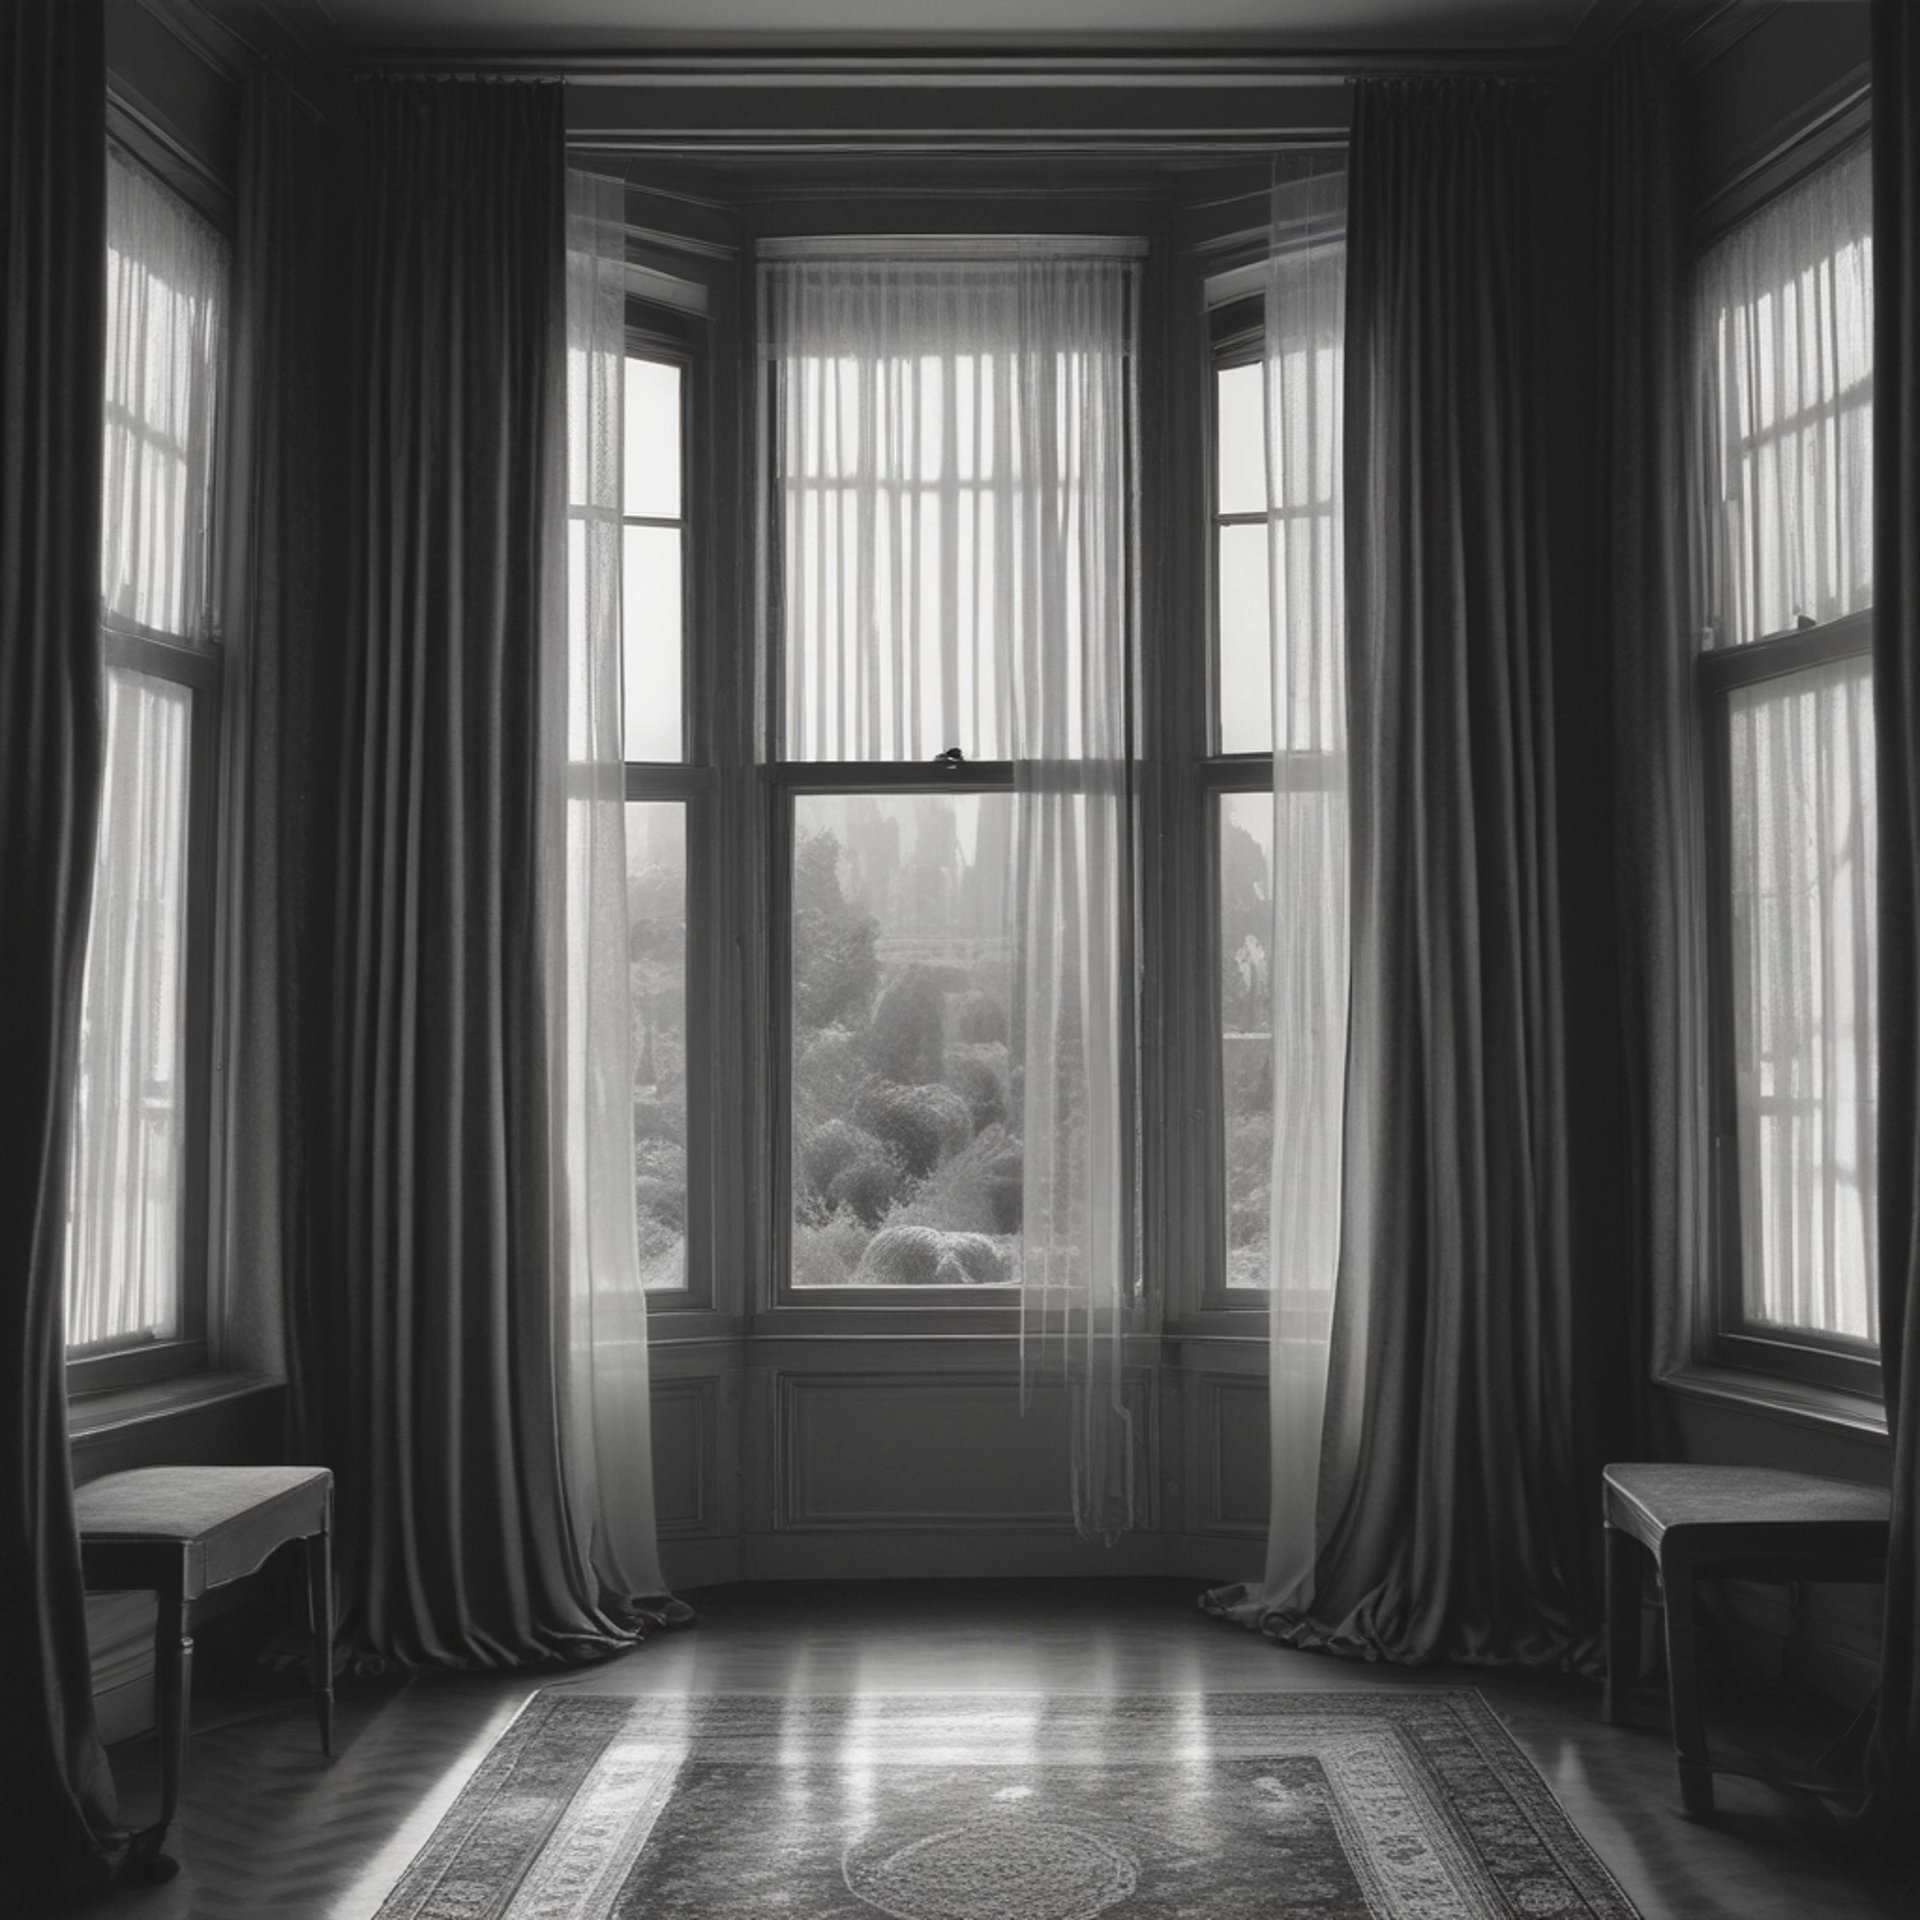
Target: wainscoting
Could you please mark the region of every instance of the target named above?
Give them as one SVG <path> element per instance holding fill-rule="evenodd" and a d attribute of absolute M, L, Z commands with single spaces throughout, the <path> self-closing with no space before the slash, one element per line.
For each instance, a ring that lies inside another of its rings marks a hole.
<path fill-rule="evenodd" d="M 1262 1564 L 1269 1460 L 1263 1346 L 1249 1341 L 1142 1341 L 1125 1374 L 1141 1527 L 1108 1543 L 1073 1532 L 1067 1464 L 1068 1396 L 1060 1385 L 1037 1385 L 1022 1404 L 1012 1338 L 966 1336 L 822 1338 L 782 1334 L 731 1341 L 658 1342 L 652 1352 L 655 1465 L 664 1567 L 676 1587 L 743 1579 L 1172 1573 L 1207 1581 L 1249 1578 Z"/>

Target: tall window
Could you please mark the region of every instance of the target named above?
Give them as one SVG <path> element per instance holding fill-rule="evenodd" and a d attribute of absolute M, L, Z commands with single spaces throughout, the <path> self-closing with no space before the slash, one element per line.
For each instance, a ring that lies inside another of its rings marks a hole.
<path fill-rule="evenodd" d="M 1318 1135 L 1339 1109 L 1327 1076 L 1343 1046 L 1345 952 L 1344 646 L 1341 434 L 1343 275 L 1341 175 L 1317 174 L 1275 190 L 1276 232 L 1293 242 L 1265 264 L 1263 292 L 1221 306 L 1213 313 L 1212 754 L 1205 766 L 1217 853 L 1217 954 L 1226 1294 L 1270 1286 L 1276 1114 L 1313 1113 L 1306 1132 Z M 1282 1140 L 1290 1179 L 1303 1183 L 1288 1217 L 1314 1212 L 1303 1198 L 1307 1185 L 1327 1186 L 1328 1168 L 1295 1138 Z M 1276 1051 L 1276 971 L 1287 1024 Z M 1331 1288 L 1330 1269 L 1311 1290 Z"/>
<path fill-rule="evenodd" d="M 115 152 L 108 165 L 107 335 L 101 640 L 106 682 L 106 752 L 86 961 L 69 1190 L 66 1303 L 68 1352 L 99 1381 L 187 1367 L 203 1352 L 215 769 L 222 673 L 214 580 L 214 483 L 224 372 L 227 246 L 219 234 L 158 180 Z"/>
<path fill-rule="evenodd" d="M 1005 1288 L 1022 1279 L 1022 1246 L 1062 1244 L 1116 1285 L 1130 1260 L 1097 1252 L 1086 1224 L 1093 1185 L 1117 1180 L 1129 984 L 1121 955 L 1131 597 L 1133 362 L 1138 266 L 1127 246 L 1029 241 L 788 245 L 763 268 L 763 333 L 769 357 L 775 768 L 786 831 L 789 1273 L 793 1288 Z M 1108 1201 L 1096 1231 L 1125 1237 L 1124 1207 Z"/>
<path fill-rule="evenodd" d="M 642 1283 L 652 1291 L 682 1290 L 689 1286 L 688 848 L 695 779 L 689 761 L 683 688 L 687 611 L 686 415 L 690 352 L 664 330 L 671 317 L 659 315 L 654 329 L 638 334 L 626 359 L 622 560 L 623 751 L 627 766 L 627 837 L 630 971 L 634 1034 L 635 1195 Z"/>
<path fill-rule="evenodd" d="M 1873 588 L 1870 499 L 1872 234 L 1868 155 L 1856 148 L 1777 200 L 1714 247 L 1700 262 L 1698 322 L 1705 470 L 1710 492 L 1711 617 L 1698 656 L 1712 896 L 1719 1340 L 1723 1359 L 1853 1386 L 1871 1385 L 1878 1338 L 1875 1287 L 1875 1110 L 1874 767 L 1868 620 Z"/>
<path fill-rule="evenodd" d="M 694 323 L 673 310 L 625 301 L 624 329 L 614 309 L 605 317 L 605 350 L 576 341 L 569 367 L 575 424 L 569 497 L 569 614 L 577 640 L 589 622 L 605 621 L 609 648 L 617 625 L 619 681 L 607 694 L 623 775 L 634 1156 L 632 1191 L 641 1282 L 653 1294 L 686 1292 L 693 1283 L 688 1238 L 693 1169 L 689 1153 L 695 1091 L 689 1071 L 689 852 L 703 774 L 692 753 L 684 686 L 689 616 L 688 392 L 696 363 Z M 582 672 L 570 721 L 577 760 L 592 759 L 591 673 Z M 593 889 L 583 876 L 577 894 L 589 916 Z M 585 836 L 591 824 L 583 809 L 573 826 Z M 588 860 L 584 845 L 569 857 Z"/>

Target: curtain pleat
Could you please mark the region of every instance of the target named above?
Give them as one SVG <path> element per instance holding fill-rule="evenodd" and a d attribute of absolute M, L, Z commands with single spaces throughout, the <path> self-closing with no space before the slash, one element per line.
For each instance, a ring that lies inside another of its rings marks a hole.
<path fill-rule="evenodd" d="M 315 1170 L 325 1164 L 312 1046 L 327 1029 L 325 968 L 330 949 L 326 810 L 337 738 L 344 574 L 333 558 L 343 550 L 343 278 L 335 187 L 341 158 L 314 112 L 281 74 L 262 66 L 249 75 L 243 101 L 233 272 L 233 347 L 229 463 L 234 559 L 229 571 L 226 686 L 239 804 L 233 897 L 227 1270 L 249 1278 L 230 1300 L 224 1333 L 241 1363 L 290 1377 L 292 1458 L 312 1457 L 321 1437 L 304 1394 L 308 1323 L 306 1235 Z"/>
<path fill-rule="evenodd" d="M 1690 1357 L 1697 1276 L 1705 1271 L 1708 1191 L 1702 877 L 1690 684 L 1694 589 L 1688 530 L 1695 517 L 1687 446 L 1686 259 L 1678 195 L 1677 69 L 1671 47 L 1650 36 L 1627 36 L 1611 54 L 1602 78 L 1598 233 L 1601 237 L 1599 578 L 1603 597 L 1600 631 L 1613 666 L 1617 902 L 1629 1154 L 1628 1233 L 1636 1280 L 1626 1303 L 1636 1326 L 1625 1352 L 1641 1429 L 1659 1418 L 1645 1381 Z"/>
<path fill-rule="evenodd" d="M 549 83 L 359 82 L 354 131 L 349 616 L 330 1079 L 333 1181 L 310 1289 L 323 1373 L 310 1387 L 339 1477 L 345 1639 L 359 1654 L 393 1662 L 498 1665 L 607 1651 L 627 1636 L 606 1612 L 566 1487 L 566 1316 L 553 1250 L 565 1200 L 552 1135 L 546 940 L 559 904 L 545 848 L 543 741 L 549 734 L 539 635 L 564 621 L 564 158 L 560 88 Z"/>
<path fill-rule="evenodd" d="M 113 1787 L 96 1731 L 68 1452 L 62 1294 L 69 1136 L 104 723 L 98 632 L 105 304 L 105 69 L 100 7 L 85 0 L 11 0 L 0 12 L 0 478 L 0 1001 L 8 1010 L 0 1057 L 0 1557 L 0 1903 L 55 1902 L 107 1883 L 116 1824 Z"/>
<path fill-rule="evenodd" d="M 1594 1616 L 1582 1571 L 1589 1508 L 1578 1492 L 1566 1142 L 1550 675 L 1518 99 L 1500 82 L 1361 82 L 1350 149 L 1345 418 L 1352 919 L 1352 976 L 1341 1241 L 1312 1608 L 1265 1623 L 1279 1638 L 1400 1661 L 1561 1663 L 1591 1656 Z"/>
<path fill-rule="evenodd" d="M 1910 1845 L 1920 1805 L 1920 1394 L 1913 1389 L 1920 1376 L 1920 1024 L 1914 998 L 1920 959 L 1916 928 L 1920 899 L 1920 559 L 1913 532 L 1920 515 L 1920 22 L 1903 0 L 1876 0 L 1874 16 L 1874 529 L 1873 698 L 1877 773 L 1879 1021 L 1878 1196 L 1880 1333 L 1888 1426 L 1893 1445 L 1893 1520 L 1878 1708 L 1868 1754 L 1871 1816 Z"/>

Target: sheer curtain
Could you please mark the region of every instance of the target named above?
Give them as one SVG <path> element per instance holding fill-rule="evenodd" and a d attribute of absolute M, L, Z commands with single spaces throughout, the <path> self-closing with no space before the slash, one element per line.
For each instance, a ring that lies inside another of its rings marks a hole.
<path fill-rule="evenodd" d="M 141 169 L 113 155 L 108 164 L 107 316 L 101 601 L 108 635 L 106 760 L 96 852 L 70 1176 L 67 1287 L 69 1345 L 96 1347 L 178 1332 L 187 1118 L 184 1080 L 189 811 L 194 700 L 206 697 L 190 680 L 140 669 L 110 636 L 158 637 L 207 653 L 214 643 L 210 566 L 212 482 L 226 317 L 227 246 L 218 233 Z"/>
<path fill-rule="evenodd" d="M 1021 1101 L 1022 1223 L 1018 1248 L 1023 1382 L 1063 1376 L 1071 1392 L 1073 1511 L 1082 1531 L 1114 1533 L 1135 1519 L 1133 1418 L 1124 1391 L 1124 1337 L 1138 1310 L 1128 1113 L 1133 993 L 1129 771 L 1136 463 L 1132 393 L 1140 293 L 1135 247 L 1033 236 L 1017 240 L 787 243 L 767 249 L 764 332 L 779 375 L 775 456 L 783 480 L 778 651 L 784 758 L 921 763 L 958 745 L 968 758 L 1012 761 L 1015 793 L 1010 908 L 1016 945 L 1012 1048 Z"/>
<path fill-rule="evenodd" d="M 626 290 L 624 188 L 619 180 L 570 170 L 567 179 L 567 619 L 547 636 L 549 684 L 566 690 L 552 710 L 566 737 L 547 757 L 565 786 L 553 811 L 562 894 L 548 983 L 557 1157 L 564 1170 L 564 1206 L 557 1211 L 556 1265 L 569 1279 L 561 1307 L 566 1319 L 568 1495 L 602 1589 L 618 1603 L 665 1595 L 656 1540 L 649 1404 L 646 1300 L 641 1283 L 635 1212 L 632 1025 L 621 720 L 622 499 Z"/>
<path fill-rule="evenodd" d="M 1272 684 L 1274 759 L 1272 928 L 1273 1138 L 1270 1238 L 1270 1519 L 1264 1579 L 1209 1596 L 1210 1606 L 1255 1625 L 1269 1609 L 1310 1607 L 1322 1436 L 1340 1237 L 1341 1147 L 1349 978 L 1342 400 L 1345 275 L 1345 171 L 1337 165 L 1274 187 L 1266 290 L 1262 393 L 1266 466 L 1269 630 L 1274 636 Z"/>
<path fill-rule="evenodd" d="M 1732 955 L 1744 1310 L 1752 1320 L 1875 1339 L 1875 758 L 1866 634 L 1846 657 L 1799 664 L 1727 695 L 1724 725 L 1733 912 Z M 1707 492 L 1710 614 L 1702 645 L 1737 649 L 1871 606 L 1872 228 L 1870 155 L 1863 149 L 1827 167 L 1721 241 L 1702 261 L 1696 318 Z"/>

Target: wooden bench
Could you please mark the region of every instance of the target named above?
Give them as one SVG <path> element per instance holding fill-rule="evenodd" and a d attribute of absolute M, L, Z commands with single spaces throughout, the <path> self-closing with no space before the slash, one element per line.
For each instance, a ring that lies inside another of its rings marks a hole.
<path fill-rule="evenodd" d="M 332 1476 L 328 1469 L 298 1466 L 167 1466 L 113 1473 L 78 1487 L 75 1498 L 84 1582 L 89 1591 L 152 1591 L 157 1595 L 155 1700 L 162 1778 L 160 1821 L 135 1838 L 134 1868 L 146 1864 L 152 1878 L 172 1869 L 158 1854 L 177 1807 L 191 1694 L 193 1604 L 205 1593 L 254 1571 L 281 1545 L 299 1539 L 305 1550 L 311 1677 L 323 1751 L 331 1756 L 333 1735 L 331 1518 Z"/>
<path fill-rule="evenodd" d="M 1615 1464 L 1603 1471 L 1606 1572 L 1606 1676 L 1602 1715 L 1610 1723 L 1622 1723 L 1638 1662 L 1641 1562 L 1628 1543 L 1636 1542 L 1655 1558 L 1659 1574 L 1674 1745 L 1684 1810 L 1693 1818 L 1712 1815 L 1714 1762 L 1707 1747 L 1695 1656 L 1694 1579 L 1705 1568 L 1723 1575 L 1779 1580 L 1874 1582 L 1884 1580 L 1889 1548 L 1890 1495 L 1883 1489 L 1775 1469 L 1675 1464 Z"/>

